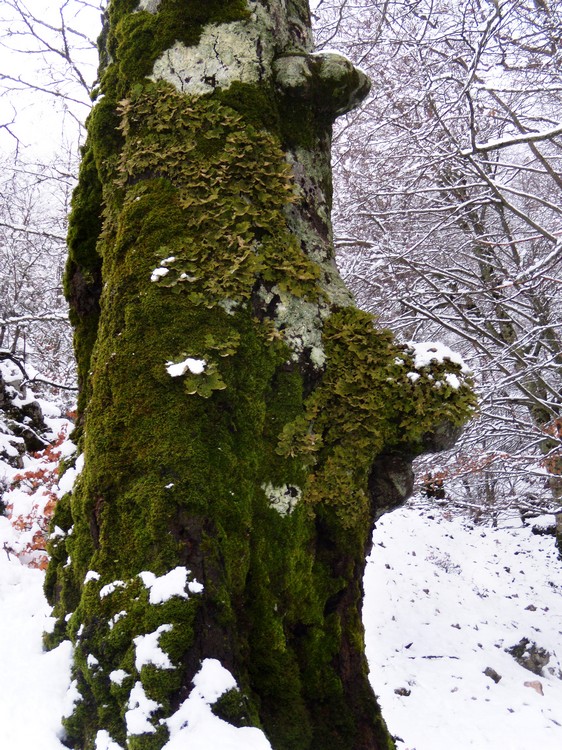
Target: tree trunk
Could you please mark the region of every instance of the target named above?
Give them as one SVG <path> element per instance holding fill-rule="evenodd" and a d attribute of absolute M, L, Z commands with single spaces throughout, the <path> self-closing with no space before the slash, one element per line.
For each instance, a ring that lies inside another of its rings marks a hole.
<path fill-rule="evenodd" d="M 75 644 L 74 671 L 79 698 L 66 724 L 69 746 L 90 750 L 110 737 L 123 748 L 150 750 L 166 745 L 170 718 L 192 693 L 194 679 L 215 658 L 237 683 L 216 701 L 213 710 L 233 725 L 262 727 L 274 750 L 376 750 L 393 747 L 367 677 L 361 616 L 363 570 L 375 518 L 406 498 L 411 486 L 411 458 L 423 450 L 448 446 L 471 411 L 472 395 L 458 364 L 436 354 L 432 365 L 416 363 L 414 350 L 397 346 L 388 332 L 375 330 L 370 316 L 356 309 L 335 268 L 330 221 L 330 141 L 333 118 L 355 106 L 369 90 L 368 80 L 345 59 L 335 54 L 312 54 L 309 9 L 305 0 L 140 0 L 112 0 L 101 45 L 103 96 L 93 110 L 71 221 L 67 290 L 73 319 L 81 389 L 78 435 L 86 462 L 73 491 L 58 504 L 46 587 L 59 621 L 50 642 L 69 636 Z M 146 655 L 146 643 L 160 647 Z"/>

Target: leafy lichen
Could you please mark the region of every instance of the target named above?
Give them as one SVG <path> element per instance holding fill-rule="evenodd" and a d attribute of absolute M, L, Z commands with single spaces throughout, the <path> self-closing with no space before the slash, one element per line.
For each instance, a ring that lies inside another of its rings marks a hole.
<path fill-rule="evenodd" d="M 353 308 L 344 308 L 334 312 L 324 323 L 323 335 L 327 366 L 321 382 L 305 403 L 305 414 L 286 424 L 281 435 L 278 450 L 282 455 L 294 457 L 299 455 L 309 464 L 311 472 L 305 502 L 334 504 L 342 526 L 365 525 L 370 517 L 368 490 L 368 479 L 375 457 L 384 451 L 401 450 L 414 458 L 426 449 L 428 439 L 442 421 L 461 427 L 473 413 L 475 402 L 470 380 L 462 373 L 460 365 L 450 360 L 431 367 L 414 379 L 408 376 L 415 370 L 413 351 L 395 343 L 390 332 L 375 330 L 372 316 Z M 447 381 L 448 374 L 458 379 L 454 386 Z"/>

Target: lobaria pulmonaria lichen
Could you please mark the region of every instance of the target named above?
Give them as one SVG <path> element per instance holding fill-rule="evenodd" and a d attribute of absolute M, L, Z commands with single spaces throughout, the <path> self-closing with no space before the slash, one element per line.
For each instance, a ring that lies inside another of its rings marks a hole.
<path fill-rule="evenodd" d="M 74 641 L 73 710 L 65 720 L 67 746 L 79 749 L 161 750 L 171 734 L 193 729 L 180 720 L 198 694 L 202 672 L 216 669 L 227 681 L 212 701 L 214 714 L 236 726 L 262 728 L 274 750 L 377 750 L 394 747 L 368 681 L 361 620 L 362 573 L 375 517 L 407 496 L 411 458 L 425 450 L 445 447 L 474 408 L 467 375 L 452 355 L 421 362 L 414 348 L 398 346 L 387 331 L 377 331 L 370 316 L 357 310 L 335 267 L 331 227 L 330 137 L 333 118 L 357 104 L 368 91 L 368 80 L 340 55 L 311 53 L 310 17 L 306 0 L 110 0 L 101 42 L 100 98 L 89 119 L 87 142 L 71 215 L 66 289 L 73 319 L 81 390 L 77 436 L 85 461 L 73 489 L 56 508 L 46 589 L 58 621 L 48 643 L 67 637 Z"/>

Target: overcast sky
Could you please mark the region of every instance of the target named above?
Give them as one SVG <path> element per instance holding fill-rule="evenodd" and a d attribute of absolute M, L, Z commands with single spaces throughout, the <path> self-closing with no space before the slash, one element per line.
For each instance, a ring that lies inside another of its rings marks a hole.
<path fill-rule="evenodd" d="M 78 122 L 84 120 L 89 110 L 87 90 L 78 83 L 77 76 L 59 54 L 64 48 L 64 40 L 61 28 L 66 27 L 66 40 L 72 48 L 72 59 L 88 84 L 92 84 L 96 76 L 97 53 L 93 45 L 101 27 L 101 16 L 96 0 L 87 4 L 79 0 L 67 0 L 61 4 L 39 0 L 26 0 L 25 5 L 18 0 L 3 0 L 0 4 L 0 124 L 9 124 L 10 131 L 18 137 L 20 149 L 26 158 L 49 158 L 69 143 L 76 142 Z M 17 142 L 4 128 L 0 132 L 0 150 L 5 157 L 12 152 Z M 29 26 L 25 26 L 17 11 L 18 7 L 28 14 Z"/>

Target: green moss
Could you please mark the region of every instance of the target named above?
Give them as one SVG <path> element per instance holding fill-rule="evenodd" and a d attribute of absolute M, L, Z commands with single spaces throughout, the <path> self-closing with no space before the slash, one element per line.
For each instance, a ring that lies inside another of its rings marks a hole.
<path fill-rule="evenodd" d="M 227 691 L 222 695 L 218 699 L 212 706 L 212 713 L 228 723 L 236 727 L 255 726 L 259 725 L 259 718 L 253 709 L 252 705 L 246 696 L 245 697 L 239 689 L 232 689 Z"/>
<path fill-rule="evenodd" d="M 318 147 L 319 135 L 327 130 L 331 133 L 332 120 L 321 117 L 311 108 L 307 102 L 301 102 L 290 96 L 285 95 L 279 98 L 279 112 L 280 132 L 283 143 L 290 149 L 300 147 L 311 151 Z"/>
<path fill-rule="evenodd" d="M 96 249 L 97 239 L 100 233 L 102 224 L 102 188 L 98 175 L 91 146 L 87 144 L 84 150 L 79 177 L 79 183 L 73 195 L 69 220 L 68 244 L 69 252 L 64 281 L 64 291 L 70 307 L 70 319 L 75 329 L 75 346 L 78 381 L 80 388 L 78 409 L 82 412 L 88 397 L 87 385 L 91 354 L 96 336 L 99 314 L 99 298 L 101 291 L 101 259 Z"/>
<path fill-rule="evenodd" d="M 235 81 L 226 89 L 217 88 L 212 97 L 216 99 L 242 116 L 247 123 L 258 129 L 264 129 L 274 133 L 279 133 L 282 126 L 277 100 L 271 86 L 260 86 Z"/>

